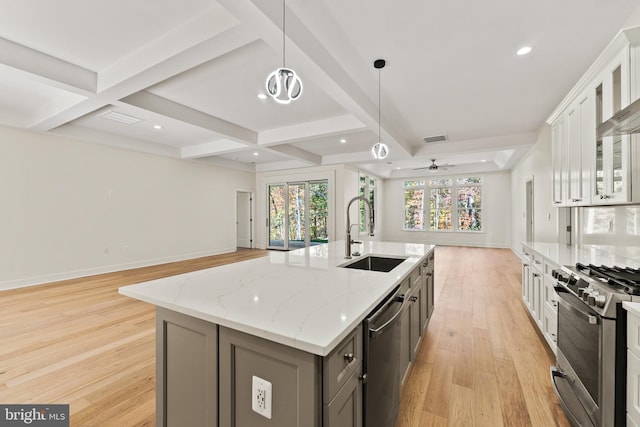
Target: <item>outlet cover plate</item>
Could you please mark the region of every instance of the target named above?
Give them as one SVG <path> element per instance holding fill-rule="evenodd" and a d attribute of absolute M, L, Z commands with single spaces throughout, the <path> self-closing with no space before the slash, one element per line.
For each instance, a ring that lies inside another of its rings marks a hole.
<path fill-rule="evenodd" d="M 270 420 L 272 416 L 272 383 L 254 375 L 252 378 L 252 393 L 251 397 L 252 401 L 252 410 Z"/>

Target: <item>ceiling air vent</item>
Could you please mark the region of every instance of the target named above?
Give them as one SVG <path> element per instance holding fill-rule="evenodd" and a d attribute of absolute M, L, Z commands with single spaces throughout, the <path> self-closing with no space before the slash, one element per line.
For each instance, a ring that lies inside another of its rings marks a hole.
<path fill-rule="evenodd" d="M 128 125 L 129 125 L 143 121 L 141 119 L 121 113 L 111 110 L 99 115 L 99 117 Z"/>
<path fill-rule="evenodd" d="M 441 134 L 443 135 L 439 135 L 431 136 L 423 138 L 426 143 L 432 143 L 443 142 L 448 140 L 448 138 L 446 134 Z"/>

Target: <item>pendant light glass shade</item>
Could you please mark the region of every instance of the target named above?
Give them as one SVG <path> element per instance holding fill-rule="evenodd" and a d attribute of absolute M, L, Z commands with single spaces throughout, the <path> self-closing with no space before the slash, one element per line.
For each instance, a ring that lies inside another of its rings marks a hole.
<path fill-rule="evenodd" d="M 389 152 L 389 148 L 388 147 L 385 143 L 379 142 L 373 146 L 371 150 L 373 158 L 377 160 L 384 159 L 388 156 Z"/>
<path fill-rule="evenodd" d="M 303 88 L 302 82 L 294 70 L 286 68 L 279 68 L 268 75 L 266 82 L 266 89 L 268 94 L 277 102 L 283 104 L 287 104 L 299 98 L 302 92 Z"/>
<path fill-rule="evenodd" d="M 303 87 L 301 80 L 295 71 L 285 66 L 286 50 L 285 46 L 286 12 L 286 5 L 285 0 L 283 0 L 283 22 L 282 31 L 283 63 L 282 67 L 277 69 L 268 75 L 266 82 L 266 88 L 267 92 L 277 103 L 284 104 L 288 104 L 292 101 L 298 99 L 302 93 Z"/>

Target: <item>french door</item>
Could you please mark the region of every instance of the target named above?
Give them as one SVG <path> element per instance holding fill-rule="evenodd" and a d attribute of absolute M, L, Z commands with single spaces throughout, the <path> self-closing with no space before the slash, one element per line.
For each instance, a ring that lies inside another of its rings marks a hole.
<path fill-rule="evenodd" d="M 289 250 L 327 242 L 328 238 L 328 229 L 327 225 L 328 215 L 328 180 L 311 181 L 268 184 L 268 248 Z"/>

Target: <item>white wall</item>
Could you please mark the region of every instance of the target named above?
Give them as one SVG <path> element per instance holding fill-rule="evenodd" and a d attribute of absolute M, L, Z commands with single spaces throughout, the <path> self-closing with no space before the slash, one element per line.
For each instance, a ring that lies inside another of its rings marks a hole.
<path fill-rule="evenodd" d="M 525 193 L 527 179 L 533 179 L 534 191 L 533 204 L 534 236 L 533 240 L 539 242 L 558 242 L 558 214 L 562 208 L 552 207 L 552 172 L 551 127 L 545 123 L 539 130 L 535 145 L 512 170 L 511 177 L 512 199 L 512 235 L 511 240 L 513 249 L 520 253 L 520 243 L 526 240 L 526 225 L 525 220 L 526 204 Z"/>
<path fill-rule="evenodd" d="M 511 196 L 512 198 L 510 175 L 509 171 L 505 172 L 475 174 L 483 177 L 482 204 L 483 232 L 403 231 L 404 211 L 404 198 L 403 179 L 392 179 L 384 181 L 384 198 L 383 240 L 388 241 L 423 243 L 445 245 L 456 245 L 486 247 L 511 247 Z"/>
<path fill-rule="evenodd" d="M 235 224 L 236 188 L 251 191 L 255 188 L 255 174 L 224 169 L 192 162 L 121 150 L 22 130 L 0 127 L 0 249 L 0 289 L 202 256 L 235 250 L 236 234 Z"/>

